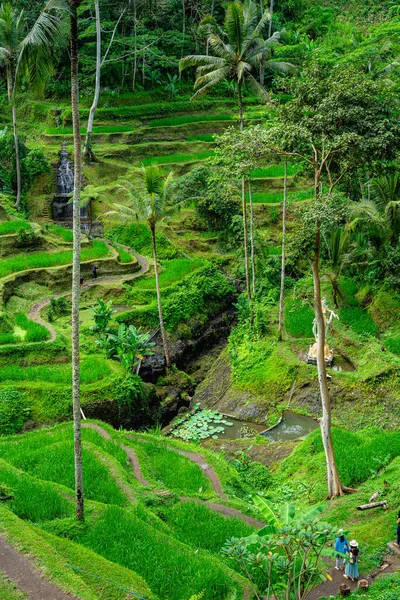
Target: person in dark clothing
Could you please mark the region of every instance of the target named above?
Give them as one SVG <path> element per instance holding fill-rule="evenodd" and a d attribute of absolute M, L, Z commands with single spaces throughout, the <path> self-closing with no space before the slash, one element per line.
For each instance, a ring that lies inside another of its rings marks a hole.
<path fill-rule="evenodd" d="M 397 546 L 400 547 L 400 511 L 399 511 L 397 519 Z"/>
<path fill-rule="evenodd" d="M 84 278 L 82 277 L 80 277 L 80 284 L 81 286 L 84 282 Z"/>
<path fill-rule="evenodd" d="M 98 266 L 96 265 L 94 265 L 92 269 L 92 273 L 93 279 L 97 279 L 97 274 Z"/>

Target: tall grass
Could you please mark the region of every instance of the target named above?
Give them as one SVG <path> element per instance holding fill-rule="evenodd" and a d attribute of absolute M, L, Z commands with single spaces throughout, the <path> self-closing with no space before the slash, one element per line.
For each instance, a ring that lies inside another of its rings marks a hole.
<path fill-rule="evenodd" d="M 93 134 L 98 134 L 128 133 L 134 131 L 134 125 L 98 125 L 93 127 Z M 73 131 L 72 127 L 58 128 L 50 127 L 45 129 L 45 133 L 52 135 L 72 135 Z M 82 126 L 80 130 L 82 134 L 87 132 L 87 127 Z"/>
<path fill-rule="evenodd" d="M 49 383 L 64 384 L 70 384 L 72 376 L 71 366 L 64 364 L 61 365 L 55 364 L 53 365 L 42 365 L 22 367 L 18 365 L 5 365 L 0 370 L 0 382 L 17 381 L 40 381 Z M 81 383 L 86 384 L 93 383 L 106 377 L 111 373 L 111 369 L 105 358 L 98 356 L 83 359 L 81 365 Z"/>
<path fill-rule="evenodd" d="M 314 313 L 312 309 L 309 305 L 302 304 L 301 301 L 293 299 L 287 299 L 285 307 L 285 327 L 287 332 L 294 337 L 301 337 L 312 338 L 312 325 L 314 317 Z"/>
<path fill-rule="evenodd" d="M 190 115 L 178 117 L 163 118 L 152 120 L 149 124 L 150 127 L 157 127 L 176 126 L 194 123 L 205 122 L 226 121 L 230 121 L 234 119 L 234 116 L 231 114 L 225 114 L 209 115 L 203 114 L 205 115 Z"/>
<path fill-rule="evenodd" d="M 256 192 L 252 193 L 252 199 L 253 203 L 275 204 L 283 202 L 283 190 L 279 192 Z M 302 201 L 307 200 L 313 197 L 313 190 L 298 190 L 300 191 L 288 192 L 287 197 L 288 202 L 293 203 Z M 247 202 L 249 202 L 249 194 L 247 194 Z"/>
<path fill-rule="evenodd" d="M 16 467 L 43 481 L 53 481 L 74 490 L 74 479 L 73 442 L 72 433 L 69 440 L 47 445 L 44 452 L 42 447 L 32 451 L 27 445 L 19 448 L 18 444 L 11 447 L 7 445 L 2 445 L 2 457 Z M 126 498 L 114 481 L 107 468 L 95 457 L 93 453 L 83 447 L 83 472 L 85 484 L 85 495 L 89 499 L 122 506 L 126 504 Z"/>
<path fill-rule="evenodd" d="M 64 227 L 51 224 L 47 224 L 46 229 L 51 233 L 56 235 L 60 237 L 65 241 L 68 242 L 72 242 L 73 240 L 73 233 L 71 229 Z"/>
<path fill-rule="evenodd" d="M 27 317 L 24 313 L 18 313 L 15 320 L 15 324 L 21 329 L 21 335 L 15 332 L 4 333 L 0 334 L 0 345 L 19 344 L 22 342 L 38 342 L 47 340 L 50 336 L 50 332 L 45 327 L 30 320 Z"/>
<path fill-rule="evenodd" d="M 378 332 L 378 328 L 368 312 L 361 307 L 353 306 L 343 307 L 340 311 L 340 317 L 343 323 L 349 326 L 354 331 L 360 335 L 367 335 L 376 336 Z"/>
<path fill-rule="evenodd" d="M 6 221 L 0 223 L 0 236 L 15 233 L 17 233 L 22 230 L 31 230 L 32 226 L 28 223 L 24 221 L 14 220 L 16 221 Z"/>
<path fill-rule="evenodd" d="M 159 275 L 160 286 L 163 288 L 167 287 L 176 282 L 205 265 L 204 261 L 200 259 L 194 259 L 192 260 L 184 258 L 174 259 L 163 262 L 163 269 Z M 155 290 L 155 277 L 150 277 L 145 279 L 143 278 L 136 281 L 135 284 L 134 289 L 138 289 Z"/>
<path fill-rule="evenodd" d="M 166 521 L 168 525 L 172 527 L 174 535 L 181 541 L 197 548 L 202 548 L 218 555 L 226 540 L 234 537 L 244 537 L 254 533 L 254 529 L 248 524 L 237 518 L 227 518 L 218 513 L 210 510 L 207 506 L 192 502 L 179 502 L 169 509 L 163 512 L 163 517 Z"/>
<path fill-rule="evenodd" d="M 15 499 L 8 503 L 9 508 L 21 519 L 29 520 L 36 523 L 39 522 L 72 516 L 74 511 L 73 504 L 47 484 L 35 478 L 14 469 L 1 461 L 1 483 L 8 485 Z"/>
<path fill-rule="evenodd" d="M 24 340 L 26 342 L 38 342 L 46 340 L 50 337 L 50 332 L 43 326 L 28 319 L 26 315 L 21 312 L 17 314 L 15 322 L 17 326 L 26 331 L 26 334 Z"/>
<path fill-rule="evenodd" d="M 128 251 L 121 247 L 117 247 L 118 257 L 118 259 L 121 264 L 125 264 L 130 263 L 134 260 L 132 256 Z"/>
<path fill-rule="evenodd" d="M 264 168 L 258 168 L 253 170 L 251 174 L 252 178 L 284 178 L 284 165 L 271 165 Z M 296 165 L 287 165 L 287 172 L 288 176 L 292 176 L 299 171 L 299 167 Z"/>
<path fill-rule="evenodd" d="M 224 600 L 229 597 L 236 597 L 235 590 L 238 585 L 235 581 L 215 558 L 206 556 L 201 551 L 194 554 L 194 550 L 157 531 L 137 517 L 133 518 L 124 511 L 116 507 L 110 507 L 92 527 L 82 532 L 79 542 L 111 561 L 127 567 L 142 576 L 160 600 L 177 600 L 188 599 L 204 590 L 206 600 Z"/>
<path fill-rule="evenodd" d="M 140 162 L 144 165 L 162 164 L 179 163 L 187 163 L 199 161 L 202 161 L 210 157 L 214 154 L 212 151 L 208 151 L 199 153 L 191 154 L 174 154 L 163 156 L 147 158 Z"/>
<path fill-rule="evenodd" d="M 168 489 L 186 495 L 193 495 L 195 496 L 204 495 L 211 496 L 212 490 L 209 480 L 203 474 L 198 466 L 176 452 L 169 450 L 160 443 L 154 443 L 150 441 L 142 441 L 140 442 L 133 442 L 135 450 L 139 458 L 141 467 L 144 477 L 154 481 L 164 486 Z"/>
<path fill-rule="evenodd" d="M 187 141 L 196 141 L 209 142 L 211 143 L 215 141 L 215 135 L 211 133 L 206 133 L 202 134 L 198 134 L 187 137 Z"/>
<path fill-rule="evenodd" d="M 54 253 L 38 252 L 30 254 L 26 253 L 3 259 L 0 263 L 0 278 L 5 277 L 11 274 L 22 271 L 38 268 L 44 268 L 60 266 L 72 263 L 72 251 L 63 251 Z M 82 262 L 106 257 L 109 253 L 107 245 L 101 241 L 95 240 L 91 247 L 83 249 L 81 255 Z"/>

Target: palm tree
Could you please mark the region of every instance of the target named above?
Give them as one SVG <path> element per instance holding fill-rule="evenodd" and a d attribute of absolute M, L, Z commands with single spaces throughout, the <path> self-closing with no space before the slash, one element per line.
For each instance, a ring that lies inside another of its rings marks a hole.
<path fill-rule="evenodd" d="M 26 79 L 35 92 L 42 93 L 45 81 L 52 69 L 52 52 L 56 41 L 61 37 L 60 30 L 62 11 L 67 10 L 65 0 L 49 0 L 30 30 L 26 31 L 27 24 L 24 11 L 19 12 L 13 7 L 13 3 L 3 3 L 0 7 L 0 65 L 4 70 L 7 88 L 8 100 L 11 107 L 14 139 L 17 183 L 16 208 L 20 204 L 22 188 L 18 136 L 16 108 L 16 93 L 22 81 Z"/>
<path fill-rule="evenodd" d="M 196 67 L 195 93 L 193 99 L 205 93 L 211 88 L 224 81 L 235 81 L 237 87 L 240 127 L 243 128 L 243 89 L 245 85 L 254 94 L 261 99 L 268 100 L 268 93 L 253 75 L 259 71 L 260 59 L 270 52 L 271 46 L 279 42 L 280 35 L 277 31 L 268 40 L 263 39 L 262 32 L 270 18 L 269 10 L 265 11 L 260 20 L 258 16 L 258 6 L 251 0 L 244 0 L 244 2 L 235 1 L 228 4 L 226 10 L 224 24 L 221 28 L 212 17 L 205 17 L 200 24 L 202 30 L 208 32 L 207 43 L 215 55 L 190 55 L 180 59 L 180 71 L 190 67 Z M 268 60 L 263 62 L 264 69 L 287 71 L 293 70 L 293 64 Z"/>
<path fill-rule="evenodd" d="M 197 98 L 219 83 L 227 81 L 234 81 L 237 89 L 240 131 L 244 128 L 243 111 L 243 91 L 244 85 L 254 94 L 262 100 L 267 101 L 269 97 L 264 87 L 255 77 L 256 72 L 262 73 L 267 69 L 286 71 L 293 70 L 294 66 L 288 63 L 265 60 L 267 55 L 270 59 L 271 46 L 279 42 L 280 36 L 279 31 L 265 41 L 261 34 L 271 16 L 267 9 L 259 20 L 257 4 L 251 0 L 244 0 L 244 2 L 234 1 L 227 5 L 223 28 L 211 17 L 205 17 L 200 24 L 201 31 L 207 32 L 207 47 L 213 51 L 215 55 L 189 55 L 180 60 L 180 71 L 190 67 L 196 67 L 195 93 L 192 99 Z M 250 278 L 247 225 L 247 212 L 245 180 L 242 176 L 242 204 L 244 239 L 246 283 L 247 295 L 250 299 Z"/>
<path fill-rule="evenodd" d="M 115 210 L 108 212 L 105 216 L 115 217 L 124 222 L 131 222 L 138 218 L 144 221 L 148 224 L 151 234 L 154 263 L 155 278 L 160 328 L 163 345 L 166 364 L 167 368 L 170 367 L 170 358 L 163 317 L 161 299 L 157 258 L 156 231 L 157 225 L 178 208 L 178 205 L 171 206 L 170 199 L 172 189 L 171 186 L 173 175 L 171 171 L 166 177 L 156 165 L 142 166 L 141 171 L 143 181 L 141 190 L 136 190 L 130 182 L 126 181 L 122 184 L 122 189 L 128 192 L 130 202 L 132 206 L 126 206 L 115 203 Z"/>
<path fill-rule="evenodd" d="M 72 285 L 72 387 L 73 403 L 74 437 L 75 481 L 76 505 L 76 516 L 78 520 L 84 521 L 84 501 L 82 459 L 80 384 L 80 262 L 81 248 L 80 197 L 82 177 L 82 165 L 79 108 L 78 59 L 78 21 L 77 10 L 82 0 L 68 0 L 70 11 L 70 46 L 71 68 L 71 99 L 74 145 L 74 179 L 73 202 L 73 262 Z"/>
<path fill-rule="evenodd" d="M 390 245 L 395 246 L 399 238 L 400 212 L 400 175 L 398 171 L 383 177 L 370 179 L 370 183 L 371 196 L 379 208 L 384 214 L 387 225 L 389 229 Z"/>
<path fill-rule="evenodd" d="M 330 260 L 327 275 L 332 287 L 332 295 L 335 308 L 338 308 L 338 296 L 342 297 L 339 287 L 340 276 L 344 265 L 349 257 L 349 254 L 351 239 L 349 231 L 345 229 L 339 228 L 331 232 L 329 240 L 327 243 Z"/>

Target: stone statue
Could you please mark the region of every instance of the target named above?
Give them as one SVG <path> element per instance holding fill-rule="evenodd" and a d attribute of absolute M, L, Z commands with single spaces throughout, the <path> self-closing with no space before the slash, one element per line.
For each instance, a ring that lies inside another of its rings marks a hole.
<path fill-rule="evenodd" d="M 315 318 L 313 322 L 313 334 L 316 341 L 312 346 L 310 346 L 307 359 L 307 363 L 312 364 L 317 364 L 317 350 L 318 330 L 317 319 Z M 327 306 L 326 299 L 322 297 L 322 308 L 325 324 L 325 335 L 327 335 L 329 330 L 329 326 L 334 318 L 339 319 L 338 315 L 332 310 Z M 325 341 L 324 351 L 325 361 L 328 366 L 331 366 L 333 362 L 333 350 L 329 348 L 327 342 Z"/>

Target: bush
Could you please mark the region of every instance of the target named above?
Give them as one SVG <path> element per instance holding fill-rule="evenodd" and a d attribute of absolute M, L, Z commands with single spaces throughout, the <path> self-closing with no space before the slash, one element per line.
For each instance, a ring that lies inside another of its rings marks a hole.
<path fill-rule="evenodd" d="M 0 435 L 8 435 L 18 433 L 21 429 L 29 414 L 29 409 L 26 408 L 24 395 L 19 391 L 12 388 L 0 390 Z"/>

